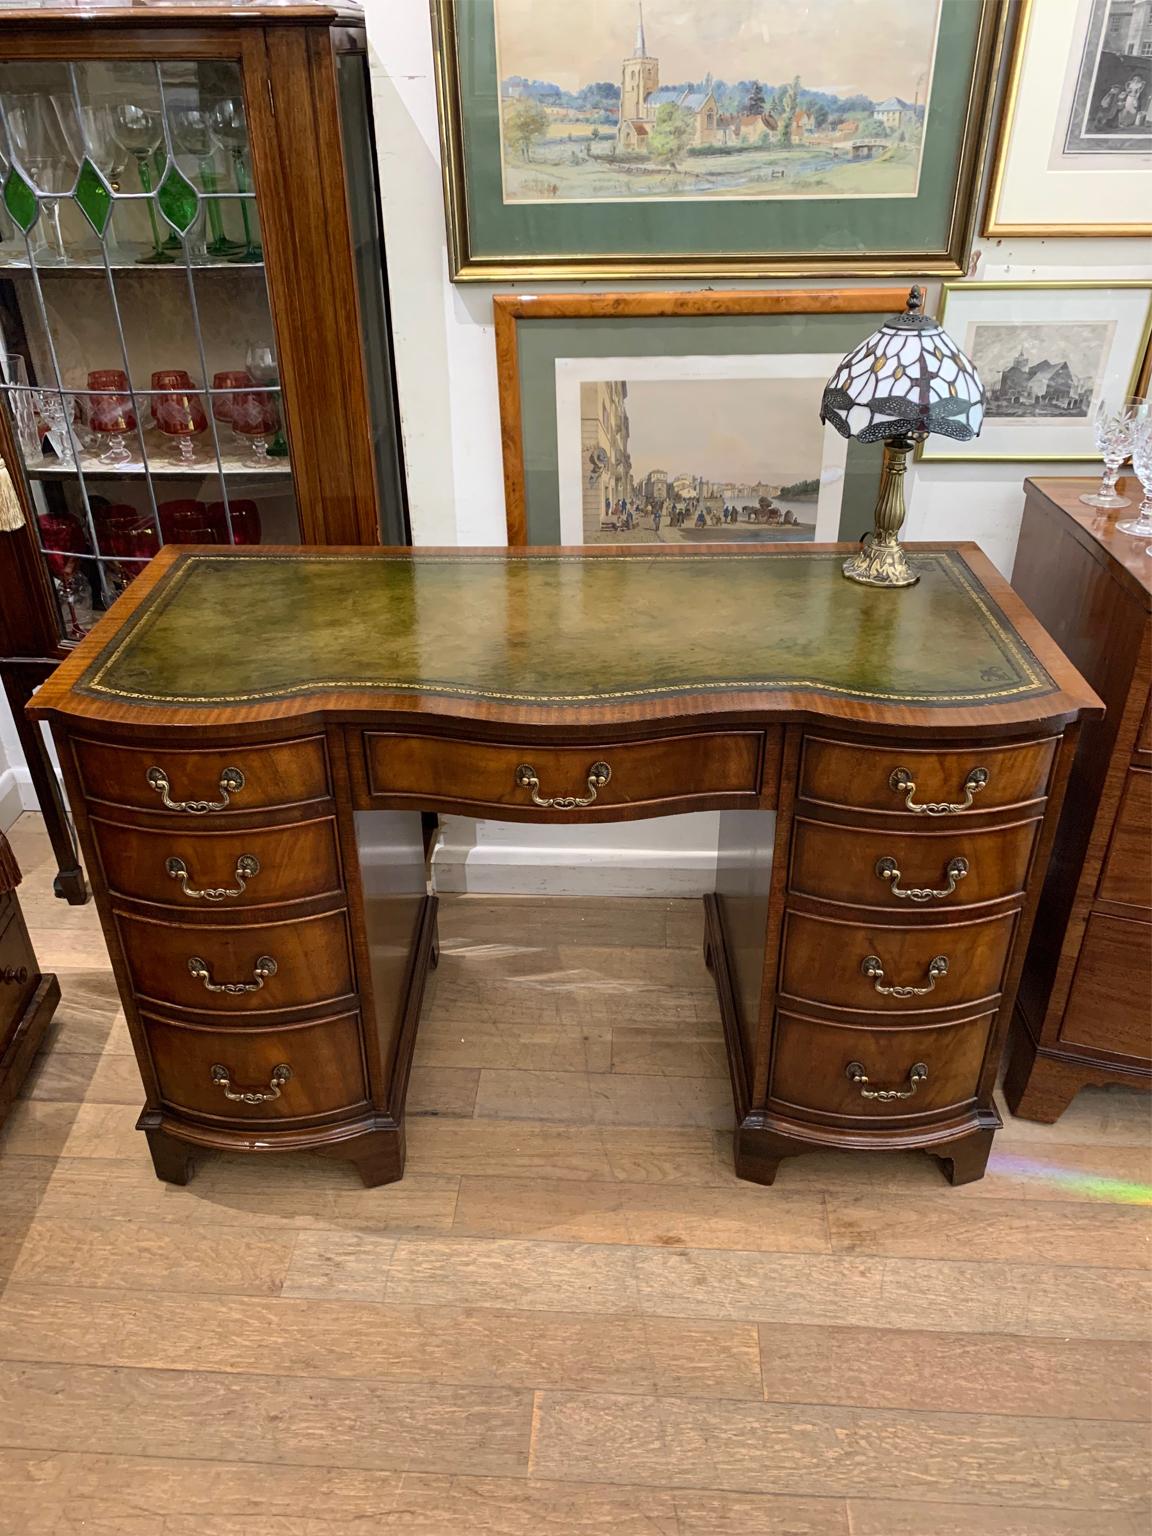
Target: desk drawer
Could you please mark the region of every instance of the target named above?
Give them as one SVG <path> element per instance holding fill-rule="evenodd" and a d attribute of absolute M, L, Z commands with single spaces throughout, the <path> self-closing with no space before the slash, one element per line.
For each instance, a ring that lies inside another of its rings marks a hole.
<path fill-rule="evenodd" d="M 781 1013 L 777 1019 L 770 1096 L 777 1103 L 827 1115 L 878 1122 L 903 1121 L 967 1104 L 976 1096 L 995 1012 L 989 1012 L 965 1022 L 877 1031 Z M 900 1098 L 867 1098 L 864 1094 L 881 1092 L 908 1095 Z"/>
<path fill-rule="evenodd" d="M 72 742 L 86 797 L 144 810 L 200 818 L 241 814 L 273 807 L 281 808 L 327 797 L 330 792 L 324 738 L 317 736 L 273 745 L 239 745 L 190 750 L 161 745 L 141 749 L 77 738 Z"/>
<path fill-rule="evenodd" d="M 258 925 L 168 923 L 117 911 L 116 920 L 136 992 L 143 997 L 199 1012 L 227 1015 L 303 1008 L 345 998 L 354 991 L 353 970 L 345 911 Z"/>
<path fill-rule="evenodd" d="M 975 815 L 1011 806 L 1033 803 L 1046 796 L 1056 745 L 1054 738 L 1007 746 L 979 746 L 957 750 L 929 751 L 896 742 L 883 746 L 867 746 L 809 735 L 805 740 L 798 793 L 805 799 L 849 808 L 914 816 L 920 821 L 967 814 Z"/>
<path fill-rule="evenodd" d="M 303 899 L 341 891 L 342 882 L 335 821 L 329 817 L 282 827 L 229 831 L 195 831 L 183 826 L 174 829 L 122 824 L 93 815 L 91 824 L 108 886 L 112 893 L 183 909 L 241 908 Z"/>
<path fill-rule="evenodd" d="M 479 811 L 545 812 L 560 819 L 581 812 L 630 807 L 641 813 L 677 806 L 690 810 L 695 802 L 752 803 L 759 796 L 764 739 L 763 732 L 730 732 L 679 736 L 639 742 L 613 742 L 575 747 L 496 745 L 434 737 L 367 732 L 364 737 L 368 788 L 371 795 L 409 798 L 427 805 L 439 801 Z M 593 771 L 606 763 L 608 776 Z"/>
<path fill-rule="evenodd" d="M 358 1014 L 352 1013 L 291 1027 L 228 1029 L 183 1025 L 146 1016 L 143 1023 L 163 1101 L 179 1111 L 204 1118 L 264 1122 L 309 1118 L 361 1107 L 368 1098 Z"/>
<path fill-rule="evenodd" d="M 792 892 L 832 902 L 906 912 L 981 904 L 1022 894 L 1041 820 L 1037 818 L 977 832 L 953 823 L 936 831 L 895 831 L 869 826 L 857 830 L 834 823 L 796 819 L 789 887 Z"/>
<path fill-rule="evenodd" d="M 835 1007 L 887 1015 L 946 1008 L 992 997 L 999 993 L 1018 914 L 1013 912 L 964 924 L 901 926 L 851 924 L 789 912 L 786 917 L 780 990 L 789 996 Z"/>

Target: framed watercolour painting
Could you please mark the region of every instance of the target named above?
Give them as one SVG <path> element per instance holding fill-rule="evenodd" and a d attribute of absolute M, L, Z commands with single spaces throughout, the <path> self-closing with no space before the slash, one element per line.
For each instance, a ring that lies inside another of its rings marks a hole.
<path fill-rule="evenodd" d="M 845 354 L 885 316 L 903 308 L 905 289 L 822 291 L 495 296 L 494 304 L 509 544 L 825 542 L 857 537 L 871 526 L 883 448 L 847 441 L 818 418 L 823 387 Z"/>
<path fill-rule="evenodd" d="M 432 0 L 452 271 L 457 280 L 850 273 L 957 275 L 965 270 L 972 234 L 975 190 L 1007 0 L 819 0 L 725 0 L 719 7 L 672 0 Z"/>
<path fill-rule="evenodd" d="M 990 236 L 1152 236 L 1152 195 L 1149 190 L 1152 167 L 1152 6 L 1145 0 L 1022 0 L 1014 40 L 1007 90 L 989 190 L 984 232 Z"/>
<path fill-rule="evenodd" d="M 1149 344 L 1152 333 L 1152 283 L 1139 281 L 1056 283 L 967 283 L 943 285 L 938 317 L 976 365 L 987 394 L 982 435 L 964 444 L 932 436 L 921 448 L 924 460 L 1099 460 L 1092 420 L 1101 401 L 1115 405 L 1148 389 Z"/>

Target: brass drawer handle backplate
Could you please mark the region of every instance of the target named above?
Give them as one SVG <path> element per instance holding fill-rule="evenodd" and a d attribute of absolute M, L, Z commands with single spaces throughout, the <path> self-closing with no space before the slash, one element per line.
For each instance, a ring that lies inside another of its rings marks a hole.
<path fill-rule="evenodd" d="M 964 858 L 958 855 L 949 861 L 944 870 L 948 883 L 944 889 L 922 888 L 901 888 L 899 883 L 903 875 L 895 859 L 891 857 L 883 857 L 875 864 L 875 873 L 878 878 L 888 883 L 892 896 L 918 903 L 944 899 L 955 891 L 959 881 L 966 877 L 969 872 L 969 862 Z"/>
<path fill-rule="evenodd" d="M 178 857 L 172 856 L 165 861 L 165 869 L 169 876 L 179 881 L 183 894 L 190 898 L 216 902 L 241 896 L 245 891 L 247 882 L 255 877 L 260 871 L 259 861 L 254 855 L 244 854 L 237 859 L 234 874 L 236 886 L 232 888 L 212 888 L 198 889 L 188 885 L 189 875 L 186 863 Z"/>
<path fill-rule="evenodd" d="M 219 984 L 212 981 L 206 962 L 198 956 L 189 957 L 187 964 L 189 971 L 194 978 L 201 981 L 207 991 L 214 993 L 223 993 L 233 995 L 255 992 L 263 988 L 265 980 L 277 973 L 277 963 L 273 957 L 265 955 L 258 958 L 253 971 L 254 980 L 250 982 L 232 982 Z"/>
<path fill-rule="evenodd" d="M 171 782 L 164 770 L 157 766 L 148 768 L 146 776 L 148 784 L 160 795 L 165 808 L 174 811 L 198 815 L 225 809 L 230 803 L 230 796 L 244 789 L 245 777 L 242 771 L 234 767 L 227 767 L 221 771 L 218 783 L 222 798 L 218 801 L 208 801 L 198 800 L 178 801 L 170 798 Z"/>
<path fill-rule="evenodd" d="M 915 813 L 934 815 L 955 814 L 970 808 L 976 794 L 989 783 L 989 771 L 981 766 L 969 771 L 962 786 L 965 794 L 964 800 L 960 803 L 934 802 L 917 803 L 914 799 L 917 786 L 911 774 L 904 768 L 894 769 L 889 778 L 890 788 L 897 793 L 905 795 L 905 808 Z"/>
<path fill-rule="evenodd" d="M 212 1081 L 221 1087 L 226 1099 L 234 1102 L 255 1105 L 277 1099 L 281 1096 L 281 1087 L 293 1077 L 292 1068 L 285 1062 L 274 1067 L 271 1074 L 268 1088 L 264 1090 L 253 1090 L 233 1089 L 231 1085 L 231 1073 L 229 1068 L 222 1064 L 215 1064 L 210 1068 Z"/>
<path fill-rule="evenodd" d="M 875 955 L 867 955 L 861 963 L 861 971 L 872 982 L 876 992 L 882 995 L 900 998 L 923 996 L 933 991 L 937 978 L 948 975 L 949 963 L 947 957 L 939 954 L 930 961 L 928 969 L 928 985 L 921 987 L 883 984 L 884 972 L 880 958 Z"/>
<path fill-rule="evenodd" d="M 561 810 L 570 810 L 588 806 L 596 800 L 598 791 L 610 781 L 612 773 L 610 765 L 603 761 L 596 761 L 591 767 L 587 776 L 589 794 L 585 797 L 564 796 L 542 797 L 539 793 L 540 783 L 533 767 L 526 763 L 518 766 L 515 776 L 517 787 L 530 789 L 532 802 L 539 807 Z"/>
<path fill-rule="evenodd" d="M 859 1087 L 860 1095 L 863 1099 L 881 1101 L 905 1100 L 914 1096 L 920 1083 L 927 1080 L 928 1070 L 925 1063 L 917 1062 L 911 1067 L 908 1078 L 909 1086 L 905 1089 L 875 1089 L 868 1087 L 869 1079 L 861 1062 L 853 1061 L 847 1064 L 845 1075 L 851 1082 Z"/>

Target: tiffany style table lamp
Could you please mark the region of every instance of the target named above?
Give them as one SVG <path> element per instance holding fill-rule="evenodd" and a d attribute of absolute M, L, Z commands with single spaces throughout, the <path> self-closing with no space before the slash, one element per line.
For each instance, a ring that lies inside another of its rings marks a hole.
<path fill-rule="evenodd" d="M 879 587 L 906 587 L 918 581 L 897 538 L 905 516 L 903 484 L 908 453 L 932 432 L 967 441 L 980 433 L 984 412 L 984 390 L 974 365 L 933 317 L 922 314 L 922 290 L 916 285 L 910 291 L 905 312 L 888 317 L 878 329 L 843 359 L 823 393 L 820 417 L 847 438 L 885 443 L 883 468 L 872 533 L 862 548 L 843 565 L 846 578 Z"/>

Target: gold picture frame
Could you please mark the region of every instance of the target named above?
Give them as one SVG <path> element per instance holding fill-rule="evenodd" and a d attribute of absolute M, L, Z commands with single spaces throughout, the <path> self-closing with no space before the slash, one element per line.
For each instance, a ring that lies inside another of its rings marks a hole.
<path fill-rule="evenodd" d="M 622 280 L 654 278 L 679 279 L 819 277 L 959 277 L 967 270 L 979 212 L 979 186 L 992 126 L 992 111 L 1012 0 L 962 0 L 973 27 L 972 67 L 962 93 L 962 124 L 955 143 L 954 178 L 946 204 L 946 226 L 938 239 L 896 250 L 862 247 L 851 249 L 778 249 L 749 254 L 748 250 L 675 250 L 658 246 L 587 252 L 555 246 L 528 251 L 509 240 L 502 249 L 483 248 L 475 233 L 481 200 L 471 179 L 466 102 L 478 103 L 483 94 L 465 71 L 474 69 L 475 47 L 461 48 L 462 17 L 475 27 L 475 10 L 495 0 L 430 0 L 450 270 L 454 282 Z M 898 198 L 864 198 L 889 220 Z M 829 196 L 826 200 L 842 225 L 845 201 Z M 678 206 L 685 210 L 711 205 L 707 199 L 683 198 Z M 584 210 L 599 206 L 592 202 L 575 205 Z"/>
<path fill-rule="evenodd" d="M 1117 399 L 1146 395 L 1152 381 L 1152 279 L 1086 279 L 1078 280 L 960 282 L 942 284 L 937 314 L 944 325 L 950 296 L 978 297 L 1003 292 L 1028 293 L 1056 292 L 1075 293 L 1097 291 L 1143 293 L 1146 297 L 1143 318 L 1137 329 L 1132 368 L 1125 371 L 1124 386 L 1117 393 Z M 1080 463 L 1098 461 L 1100 456 L 1094 447 L 1085 452 L 1066 453 L 1028 450 L 1031 445 L 1023 443 L 1011 452 L 980 452 L 981 437 L 962 444 L 943 437 L 931 437 L 918 445 L 916 459 L 927 462 L 1021 462 Z M 972 356 L 964 334 L 955 337 L 959 345 Z M 1010 320 L 1023 326 L 1027 321 L 1016 312 Z M 991 416 L 989 412 L 985 417 L 982 435 L 986 434 Z M 984 376 L 985 390 L 989 390 L 990 380 Z M 972 357 L 979 369 L 980 358 Z"/>
<path fill-rule="evenodd" d="M 997 128 L 982 227 L 985 237 L 1070 238 L 1147 238 L 1152 236 L 1152 220 L 1089 221 L 1069 222 L 1065 220 L 1024 220 L 1006 217 L 1003 209 L 1014 135 L 1026 71 L 1026 57 L 1033 38 L 1032 23 L 1039 15 L 1037 0 L 1019 0 L 1011 46 L 1003 108 Z M 1047 69 L 1043 72 L 1045 91 L 1049 93 L 1054 82 Z M 1047 167 L 1038 165 L 1031 170 L 1043 174 Z M 1060 194 L 1054 190 L 1054 201 L 1061 201 Z"/>

